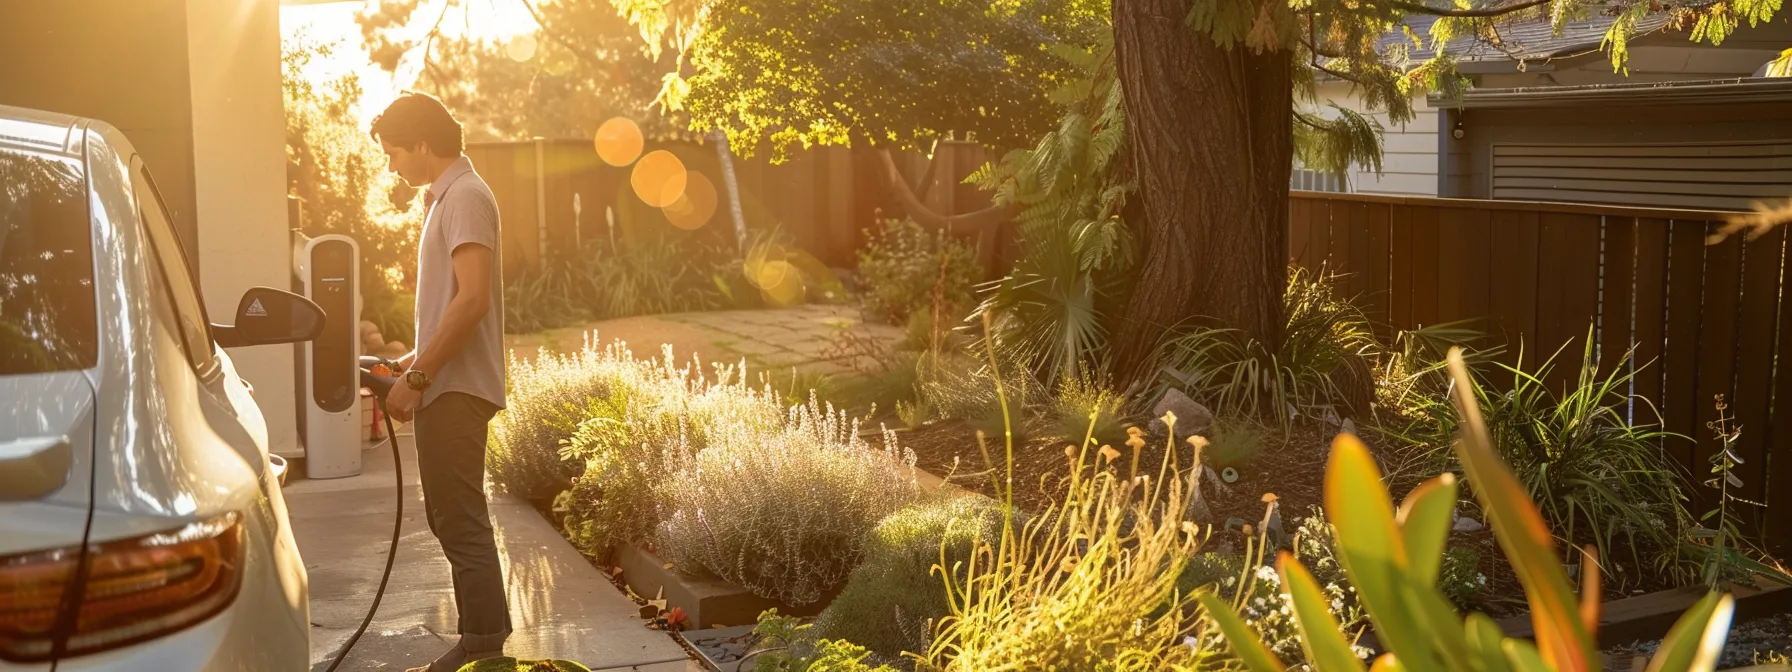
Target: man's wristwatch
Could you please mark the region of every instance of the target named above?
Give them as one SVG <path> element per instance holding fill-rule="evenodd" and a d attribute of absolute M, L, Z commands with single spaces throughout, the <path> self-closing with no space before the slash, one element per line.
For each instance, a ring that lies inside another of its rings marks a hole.
<path fill-rule="evenodd" d="M 414 369 L 406 371 L 403 375 L 403 380 L 407 387 L 418 392 L 426 391 L 431 385 L 433 381 L 424 372 Z"/>

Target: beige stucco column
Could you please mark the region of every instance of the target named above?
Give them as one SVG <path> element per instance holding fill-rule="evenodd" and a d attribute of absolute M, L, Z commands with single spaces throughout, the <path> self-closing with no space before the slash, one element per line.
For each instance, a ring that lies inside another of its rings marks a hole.
<path fill-rule="evenodd" d="M 271 0 L 187 0 L 187 17 L 196 228 L 201 281 L 208 312 L 220 321 L 232 319 L 243 291 L 252 286 L 291 287 L 291 244 L 286 212 L 284 121 L 278 3 Z M 293 353 L 290 347 L 265 346 L 234 350 L 230 353 L 241 375 L 253 385 L 268 424 L 271 448 L 276 454 L 301 455 L 296 429 Z"/>

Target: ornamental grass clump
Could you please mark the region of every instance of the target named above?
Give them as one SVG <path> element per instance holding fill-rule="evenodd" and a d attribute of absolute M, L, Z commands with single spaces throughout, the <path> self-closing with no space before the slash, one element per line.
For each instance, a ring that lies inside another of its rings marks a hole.
<path fill-rule="evenodd" d="M 1284 323 L 1279 342 L 1265 343 L 1231 328 L 1199 327 L 1167 340 L 1160 353 L 1170 378 L 1191 397 L 1210 406 L 1216 413 L 1276 419 L 1285 428 L 1297 414 L 1318 418 L 1334 415 L 1341 417 L 1369 412 L 1374 400 L 1373 360 L 1379 348 L 1370 320 L 1358 305 L 1333 293 L 1336 276 L 1323 271 L 1313 275 L 1297 267 L 1290 270 L 1283 298 Z"/>
<path fill-rule="evenodd" d="M 1171 436 L 1160 464 L 1142 470 L 1112 447 L 1097 448 L 1089 436 L 1097 419 L 1092 413 L 1080 447 L 1074 449 L 1062 499 L 1019 526 L 1005 519 L 999 540 L 980 544 L 968 563 L 940 563 L 949 614 L 940 620 L 920 666 L 947 671 L 1093 670 L 1128 671 L 1194 670 L 1208 655 L 1183 642 L 1194 630 L 1193 597 L 1178 590 L 1178 578 L 1200 544 L 1199 527 L 1183 519 L 1186 495 L 1176 461 L 1194 462 Z M 1012 511 L 1014 444 L 1011 438 L 1003 443 L 1006 469 L 1001 491 L 1008 511 Z M 993 376 L 1004 418 L 1009 418 L 1006 393 L 1000 376 Z M 992 346 L 987 348 L 992 368 L 997 366 Z M 1174 436 L 1174 415 L 1164 418 Z"/>
<path fill-rule="evenodd" d="M 868 534 L 882 519 L 919 498 L 912 452 L 900 449 L 892 433 L 885 431 L 880 448 L 861 439 L 859 421 L 813 399 L 806 405 L 791 407 L 781 426 L 766 428 L 747 423 L 716 423 L 707 430 L 707 445 L 700 450 L 685 445 L 673 459 L 680 467 L 666 477 L 659 490 L 661 522 L 657 534 L 657 552 L 684 571 L 710 574 L 767 598 L 798 606 L 815 602 L 842 585 L 860 559 Z"/>

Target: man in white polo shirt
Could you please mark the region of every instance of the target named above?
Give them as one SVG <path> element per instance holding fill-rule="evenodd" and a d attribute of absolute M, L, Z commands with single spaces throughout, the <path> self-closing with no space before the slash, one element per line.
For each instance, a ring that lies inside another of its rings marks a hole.
<path fill-rule="evenodd" d="M 403 384 L 393 386 L 386 405 L 394 420 L 413 421 L 419 473 L 428 523 L 450 563 L 461 637 L 455 646 L 430 664 L 409 672 L 453 672 L 468 662 L 502 656 L 503 643 L 511 631 L 504 583 L 483 488 L 487 424 L 504 405 L 505 373 L 502 340 L 503 293 L 501 284 L 500 221 L 495 197 L 464 155 L 463 128 L 437 99 L 421 93 L 405 93 L 374 120 L 371 131 L 389 157 L 389 167 L 413 187 L 429 186 L 425 196 L 425 221 L 419 241 L 415 318 L 417 349 L 402 360 Z"/>

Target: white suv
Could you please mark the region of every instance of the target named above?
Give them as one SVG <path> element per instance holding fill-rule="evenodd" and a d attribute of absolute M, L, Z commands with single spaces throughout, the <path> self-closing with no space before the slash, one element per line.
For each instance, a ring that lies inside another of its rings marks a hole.
<path fill-rule="evenodd" d="M 144 165 L 122 133 L 100 122 L 0 106 L 0 671 L 179 670 L 303 670 L 309 665 L 307 578 L 289 528 L 277 464 L 268 457 L 266 425 L 246 385 L 221 347 L 297 342 L 315 337 L 324 318 L 314 303 L 265 287 L 248 291 L 234 326 L 210 325 L 171 220 Z"/>

